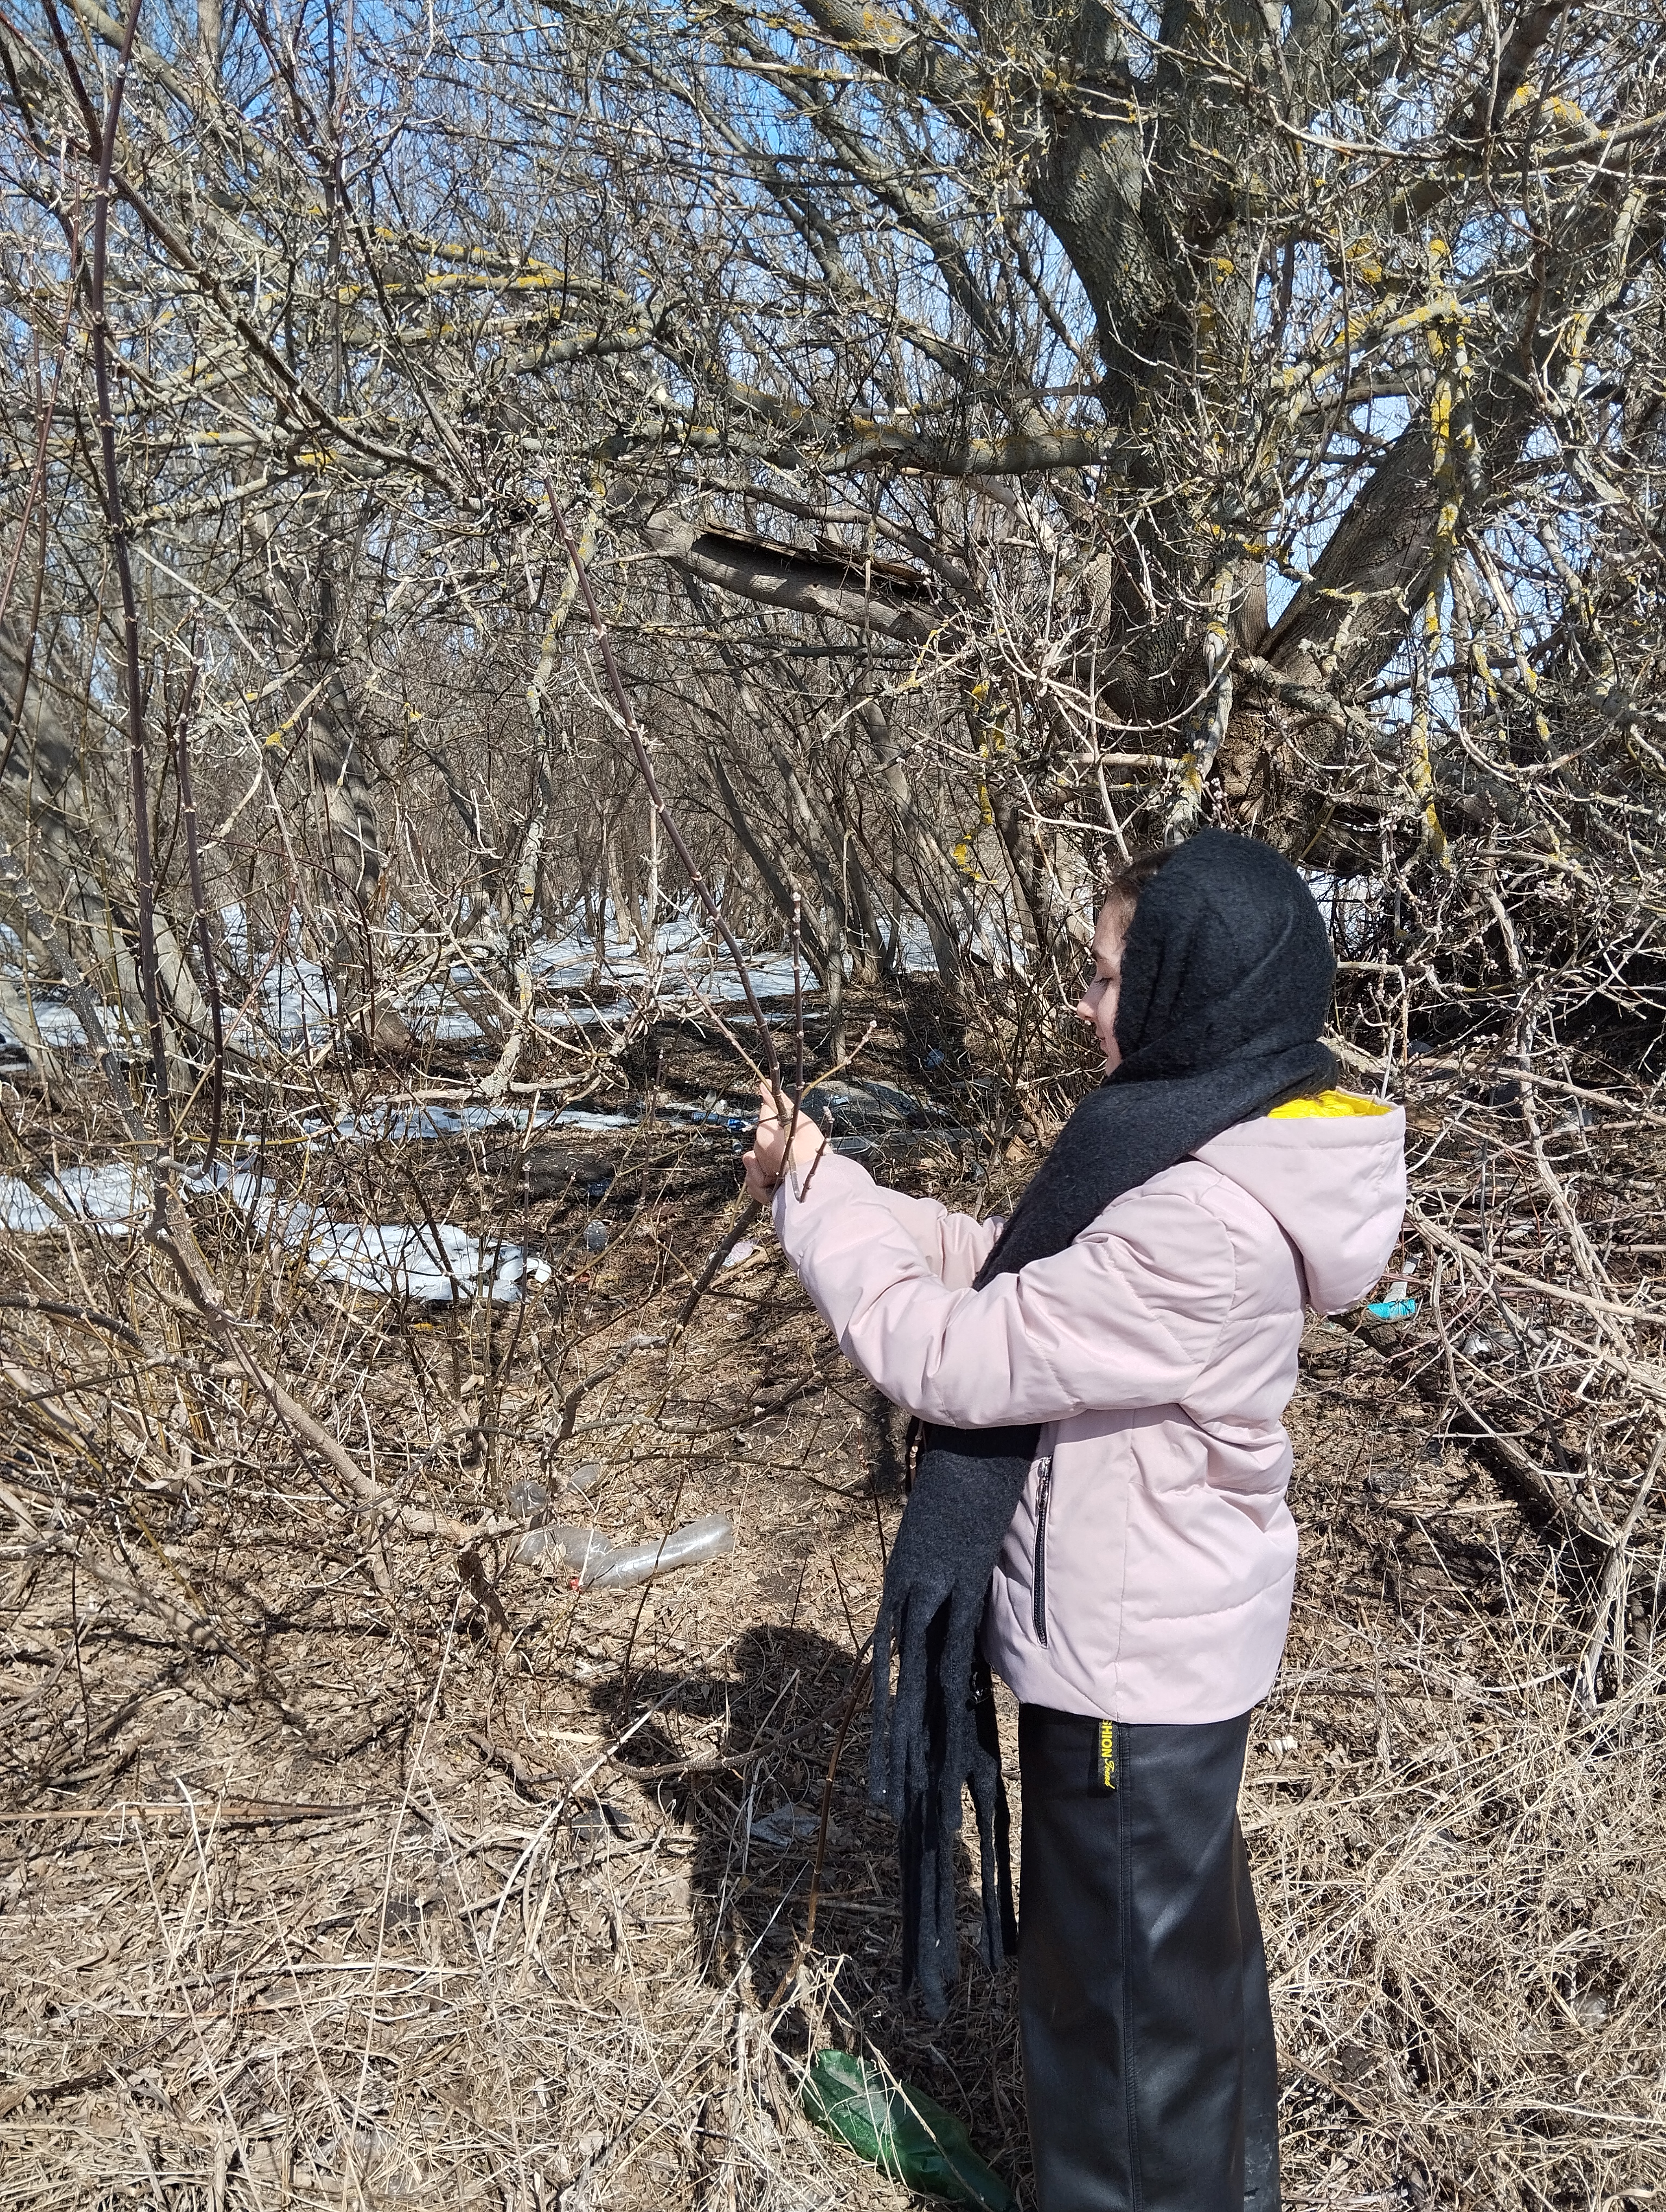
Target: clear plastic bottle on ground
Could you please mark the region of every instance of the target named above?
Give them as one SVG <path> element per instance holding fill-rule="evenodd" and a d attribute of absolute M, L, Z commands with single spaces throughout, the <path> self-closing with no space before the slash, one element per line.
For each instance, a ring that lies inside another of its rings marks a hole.
<path fill-rule="evenodd" d="M 613 1589 L 627 1587 L 670 1570 L 725 1555 L 734 1548 L 733 1522 L 726 1515 L 712 1514 L 702 1516 L 666 1536 L 611 1550 L 591 1572 L 585 1587 Z"/>
<path fill-rule="evenodd" d="M 733 1522 L 726 1515 L 712 1514 L 702 1516 L 667 1535 L 614 1548 L 599 1529 L 572 1525 L 535 1528 L 521 1538 L 516 1554 L 524 1564 L 534 1564 L 552 1551 L 562 1553 L 569 1584 L 584 1589 L 627 1588 L 675 1569 L 725 1555 L 734 1548 Z"/>

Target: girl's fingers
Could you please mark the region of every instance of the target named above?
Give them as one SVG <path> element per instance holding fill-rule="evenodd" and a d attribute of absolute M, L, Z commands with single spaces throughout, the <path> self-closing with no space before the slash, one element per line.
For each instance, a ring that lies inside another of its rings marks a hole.
<path fill-rule="evenodd" d="M 748 1195 L 759 1203 L 767 1206 L 773 1198 L 779 1178 L 765 1172 L 757 1162 L 755 1155 L 748 1153 L 745 1158 L 744 1187 Z"/>

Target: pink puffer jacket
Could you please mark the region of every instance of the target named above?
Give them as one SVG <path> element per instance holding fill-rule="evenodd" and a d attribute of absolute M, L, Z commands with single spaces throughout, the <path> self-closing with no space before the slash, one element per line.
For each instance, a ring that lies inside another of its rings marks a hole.
<path fill-rule="evenodd" d="M 969 1286 L 1000 1227 L 880 1187 L 852 1159 L 825 1154 L 800 1196 L 790 1179 L 775 1200 L 774 1219 L 787 1255 L 849 1359 L 891 1401 L 924 1419 L 960 1428 L 1042 1423 L 1037 1455 L 999 1560 L 983 1634 L 987 1658 L 1022 1701 L 1133 1723 L 1207 1723 L 1241 1714 L 1272 1686 L 1287 1629 L 1298 1540 L 1285 1498 L 1292 1452 L 1280 1419 L 1295 1387 L 1304 1306 L 1334 1312 L 1357 1303 L 1378 1279 L 1397 1243 L 1405 1200 L 1403 1112 L 1328 1093 L 1325 1109 L 1289 1109 L 1235 1127 L 1110 1204 L 1066 1250 L 974 1291 Z"/>

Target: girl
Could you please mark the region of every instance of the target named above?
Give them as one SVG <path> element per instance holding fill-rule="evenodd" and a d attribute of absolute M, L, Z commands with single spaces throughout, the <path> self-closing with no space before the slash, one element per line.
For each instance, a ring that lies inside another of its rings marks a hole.
<path fill-rule="evenodd" d="M 938 2014 L 955 1971 L 954 1844 L 964 1786 L 978 1812 L 990 1956 L 1011 1944 L 1003 1795 L 986 1662 L 1018 1698 L 1024 1892 L 1018 1994 L 1026 2092 L 1042 2212 L 1262 2212 L 1278 2205 L 1275 2065 L 1263 1951 L 1236 1808 L 1251 1708 L 1271 1687 L 1287 1629 L 1297 1540 L 1284 1497 L 1292 1455 L 1280 1419 L 1294 1388 L 1304 1310 L 1347 1308 L 1374 1284 L 1397 1243 L 1405 1196 L 1402 1112 L 1334 1089 L 1335 1060 L 1319 1042 L 1335 969 L 1322 921 L 1297 872 L 1259 842 L 1208 830 L 1112 882 L 1093 933 L 1094 972 L 1075 1011 L 1103 1048 L 1106 1080 L 1079 1105 L 1007 1222 L 976 1220 L 881 1188 L 800 1118 L 791 1140 L 767 1103 L 745 1169 L 749 1192 L 768 1199 L 786 1255 L 852 1363 L 927 1426 L 915 1485 L 888 1565 L 875 1641 L 874 1792 L 900 1824 L 905 1971 Z"/>

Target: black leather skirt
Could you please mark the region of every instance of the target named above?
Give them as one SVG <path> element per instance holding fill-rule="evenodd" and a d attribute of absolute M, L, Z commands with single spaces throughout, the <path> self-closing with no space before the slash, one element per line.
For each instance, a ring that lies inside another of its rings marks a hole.
<path fill-rule="evenodd" d="M 1195 1727 L 1113 1723 L 1025 1705 L 1019 1718 L 1023 1798 L 1019 1989 L 1025 2084 L 1041 2212 L 1275 2212 L 1279 2203 L 1276 2065 L 1263 1947 L 1237 1808 L 1250 1717 Z"/>

